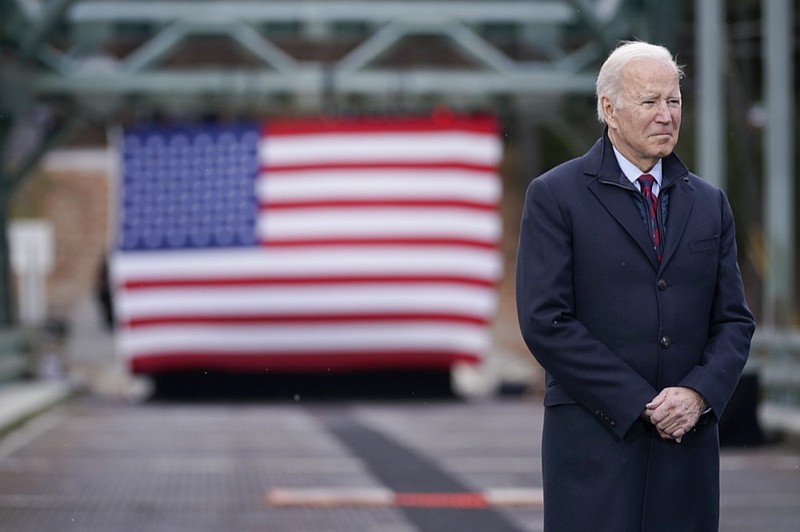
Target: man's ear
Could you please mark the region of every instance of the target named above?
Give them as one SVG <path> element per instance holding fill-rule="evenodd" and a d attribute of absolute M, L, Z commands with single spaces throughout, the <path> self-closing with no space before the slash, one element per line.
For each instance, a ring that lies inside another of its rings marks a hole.
<path fill-rule="evenodd" d="M 601 96 L 600 103 L 601 101 L 601 107 L 606 124 L 612 129 L 616 129 L 617 124 L 614 104 L 608 96 Z"/>

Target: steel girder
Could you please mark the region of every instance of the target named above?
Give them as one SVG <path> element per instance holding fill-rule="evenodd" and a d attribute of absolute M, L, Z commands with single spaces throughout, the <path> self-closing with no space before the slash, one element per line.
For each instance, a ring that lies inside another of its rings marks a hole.
<path fill-rule="evenodd" d="M 17 0 L 4 2 L 15 9 L 15 28 L 6 27 L 6 34 L 19 42 L 19 60 L 10 66 L 36 99 L 75 97 L 90 105 L 126 96 L 139 96 L 148 101 L 201 98 L 206 106 L 211 99 L 263 102 L 271 96 L 303 95 L 303 102 L 314 107 L 322 98 L 355 95 L 389 102 L 400 93 L 408 97 L 450 96 L 484 104 L 494 97 L 593 92 L 596 61 L 607 53 L 610 44 L 627 35 L 629 18 L 623 11 L 624 0 L 424 1 L 211 1 Z M 253 59 L 248 66 L 227 64 L 182 68 L 168 65 L 166 60 L 199 38 L 224 39 Z M 423 35 L 445 41 L 460 59 L 459 65 L 436 68 L 422 64 L 383 61 L 407 42 Z M 349 47 L 334 58 L 296 57 L 286 50 L 285 42 L 308 43 L 321 50 L 345 33 Z M 129 48 L 124 54 L 109 51 L 122 42 Z M 35 30 L 19 31 L 21 24 Z"/>

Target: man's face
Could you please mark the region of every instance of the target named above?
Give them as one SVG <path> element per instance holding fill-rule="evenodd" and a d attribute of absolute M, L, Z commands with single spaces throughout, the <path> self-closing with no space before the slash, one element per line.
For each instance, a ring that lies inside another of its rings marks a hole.
<path fill-rule="evenodd" d="M 658 160 L 671 154 L 678 140 L 681 118 L 681 98 L 678 75 L 671 63 L 666 61 L 649 59 L 639 59 L 630 63 L 624 68 L 621 81 L 622 91 L 620 101 L 616 104 L 604 96 L 602 103 L 611 142 L 623 155 L 643 171 L 649 171 Z"/>

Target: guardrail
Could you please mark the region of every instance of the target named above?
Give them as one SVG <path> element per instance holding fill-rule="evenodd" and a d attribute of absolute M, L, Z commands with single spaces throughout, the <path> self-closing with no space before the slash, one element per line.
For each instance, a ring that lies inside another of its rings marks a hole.
<path fill-rule="evenodd" d="M 4 381 L 16 379 L 21 377 L 28 373 L 30 368 L 29 359 L 30 343 L 25 333 L 22 329 L 12 328 L 0 328 L 0 381 Z"/>
<path fill-rule="evenodd" d="M 781 330 L 766 328 L 761 328 L 756 331 L 752 345 L 753 352 L 762 383 L 763 401 L 800 409 L 800 330 Z"/>

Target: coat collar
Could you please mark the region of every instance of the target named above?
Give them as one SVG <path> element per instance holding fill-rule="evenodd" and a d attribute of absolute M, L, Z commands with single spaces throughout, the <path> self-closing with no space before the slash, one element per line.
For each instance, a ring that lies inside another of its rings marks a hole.
<path fill-rule="evenodd" d="M 624 185 L 627 180 L 622 173 L 613 151 L 613 147 L 609 139 L 606 126 L 601 137 L 583 157 L 583 170 L 586 175 L 595 177 L 601 182 Z M 661 188 L 667 188 L 688 177 L 689 170 L 676 154 L 672 153 L 662 160 L 663 175 Z M 626 188 L 635 188 L 631 186 Z"/>
<path fill-rule="evenodd" d="M 589 188 L 615 220 L 624 228 L 650 260 L 655 269 L 664 268 L 677 250 L 684 233 L 688 219 L 694 203 L 694 189 L 689 180 L 689 170 L 676 154 L 672 154 L 662 160 L 662 191 L 668 191 L 669 197 L 668 227 L 666 233 L 664 255 L 660 265 L 653 254 L 651 237 L 642 222 L 640 214 L 630 196 L 630 191 L 636 191 L 635 187 L 623 174 L 616 160 L 606 129 L 603 135 L 583 157 L 583 171 L 587 178 Z"/>

